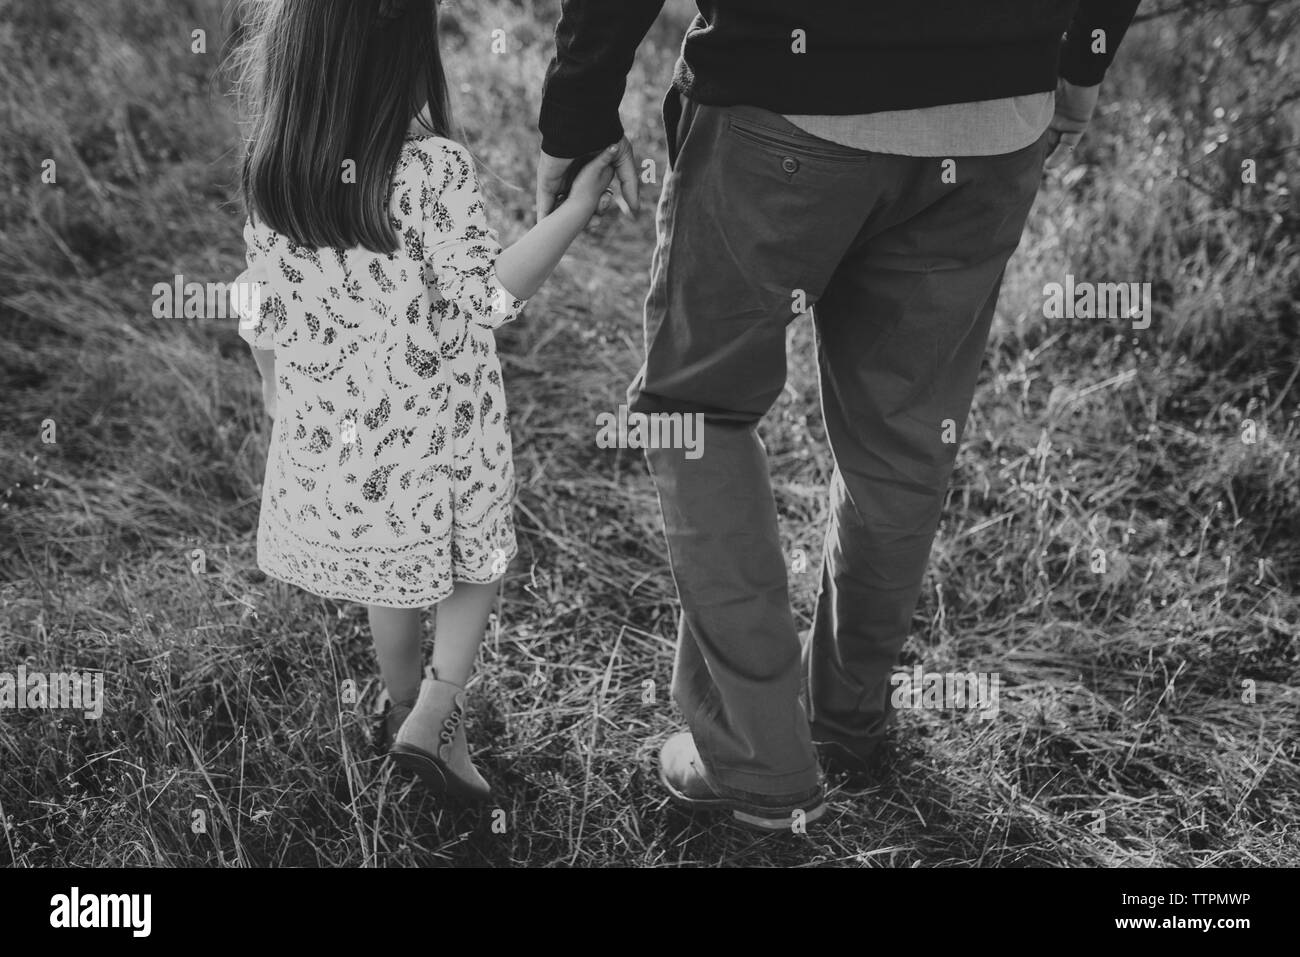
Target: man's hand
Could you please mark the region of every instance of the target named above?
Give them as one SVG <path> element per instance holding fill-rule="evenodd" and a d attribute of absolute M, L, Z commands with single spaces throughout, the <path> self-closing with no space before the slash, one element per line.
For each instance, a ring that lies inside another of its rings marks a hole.
<path fill-rule="evenodd" d="M 557 193 L 561 189 L 566 171 L 573 160 L 553 157 L 541 151 L 537 167 L 536 214 L 538 222 L 552 212 L 556 206 Z M 622 194 L 616 201 L 625 212 L 636 213 L 640 207 L 639 200 L 637 166 L 633 148 L 628 139 L 624 138 L 618 143 L 619 151 L 613 162 L 614 171 Z M 607 204 L 603 203 L 596 211 L 598 216 L 607 209 Z"/>
<path fill-rule="evenodd" d="M 1049 126 L 1048 156 L 1047 167 L 1056 167 L 1065 163 L 1091 121 L 1098 100 L 1100 85 L 1085 87 L 1074 85 L 1060 78 L 1057 88 L 1055 102 L 1055 114 Z"/>

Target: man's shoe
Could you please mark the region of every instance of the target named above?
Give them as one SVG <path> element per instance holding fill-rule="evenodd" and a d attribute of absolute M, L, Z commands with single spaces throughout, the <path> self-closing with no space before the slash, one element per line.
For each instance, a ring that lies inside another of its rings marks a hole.
<path fill-rule="evenodd" d="M 787 795 L 763 795 L 723 789 L 710 781 L 691 734 L 688 730 L 677 734 L 667 740 L 661 749 L 659 759 L 661 782 L 676 804 L 693 810 L 730 811 L 734 819 L 752 828 L 766 832 L 789 831 L 798 811 L 803 813 L 803 823 L 812 824 L 825 814 L 824 790 L 820 784 L 802 793 Z"/>
<path fill-rule="evenodd" d="M 867 756 L 861 754 L 838 742 L 830 741 L 814 741 L 814 746 L 817 750 L 822 768 L 829 774 L 845 776 L 851 784 L 864 785 L 871 783 L 879 777 L 882 749 L 878 744 Z"/>

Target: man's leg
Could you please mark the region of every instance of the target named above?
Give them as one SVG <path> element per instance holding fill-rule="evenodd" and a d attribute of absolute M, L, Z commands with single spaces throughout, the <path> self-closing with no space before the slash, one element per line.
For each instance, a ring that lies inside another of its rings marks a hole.
<path fill-rule="evenodd" d="M 813 739 L 839 746 L 835 751 L 851 765 L 868 760 L 884 735 L 888 715 L 890 678 L 909 630 L 958 447 L 952 435 L 960 438 L 970 407 L 1004 268 L 1017 245 L 1040 181 L 1045 140 L 1027 149 L 1003 156 L 956 159 L 957 184 L 942 182 L 940 159 L 888 157 L 880 172 L 900 187 L 892 203 L 873 214 L 831 281 L 816 309 L 823 413 L 836 465 L 831 492 L 831 518 L 824 548 L 822 579 L 811 636 L 803 651 Z"/>
<path fill-rule="evenodd" d="M 785 386 L 785 330 L 801 297 L 814 302 L 861 226 L 875 190 L 866 167 L 871 154 L 825 145 L 770 113 L 750 108 L 714 108 L 687 102 L 676 136 L 676 163 L 666 180 L 658 214 L 659 237 L 646 313 L 647 361 L 629 393 L 634 412 L 703 413 L 703 455 L 693 460 L 672 448 L 647 452 L 660 497 L 670 558 L 682 608 L 673 690 L 712 781 L 723 788 L 762 795 L 787 795 L 817 787 L 818 771 L 805 714 L 800 704 L 799 643 L 789 603 L 785 565 L 766 457 L 754 427 Z"/>

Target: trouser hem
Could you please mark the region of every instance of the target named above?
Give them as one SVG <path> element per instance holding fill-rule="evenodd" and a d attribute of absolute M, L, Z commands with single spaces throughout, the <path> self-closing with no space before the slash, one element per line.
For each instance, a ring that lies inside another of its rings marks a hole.
<path fill-rule="evenodd" d="M 771 798 L 781 798 L 815 789 L 820 785 L 820 770 L 816 764 L 802 771 L 773 774 L 740 770 L 709 764 L 708 771 L 710 781 L 730 792 L 738 792 L 724 796 Z"/>

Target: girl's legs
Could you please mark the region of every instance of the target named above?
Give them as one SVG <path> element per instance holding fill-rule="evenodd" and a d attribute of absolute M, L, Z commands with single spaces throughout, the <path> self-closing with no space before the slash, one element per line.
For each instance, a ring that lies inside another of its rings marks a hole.
<path fill-rule="evenodd" d="M 394 704 L 412 704 L 417 696 L 423 672 L 421 645 L 421 609 L 390 608 L 379 606 L 367 606 L 370 626 L 376 655 L 382 677 L 390 698 Z"/>
<path fill-rule="evenodd" d="M 455 583 L 453 594 L 437 606 L 435 646 L 432 663 L 435 674 L 442 680 L 464 687 L 470 676 L 500 584 L 500 580 L 487 584 Z M 417 696 L 423 674 L 421 610 L 367 606 L 372 637 L 381 675 L 393 703 L 410 704 Z"/>
<path fill-rule="evenodd" d="M 437 606 L 435 642 L 432 663 L 434 673 L 438 679 L 464 688 L 471 675 L 478 651 L 486 630 L 488 618 L 499 593 L 500 580 L 485 584 L 455 582 L 453 594 Z"/>
<path fill-rule="evenodd" d="M 452 595 L 439 604 L 432 667 L 435 679 L 422 682 L 414 709 L 396 734 L 393 754 L 398 764 L 415 773 L 431 790 L 467 800 L 482 800 L 490 794 L 490 788 L 471 760 L 463 722 L 466 700 L 464 687 L 470 677 L 500 583 L 476 584 L 457 582 Z"/>

